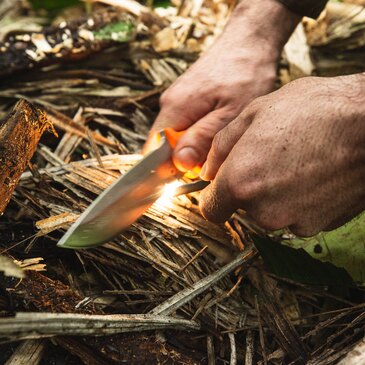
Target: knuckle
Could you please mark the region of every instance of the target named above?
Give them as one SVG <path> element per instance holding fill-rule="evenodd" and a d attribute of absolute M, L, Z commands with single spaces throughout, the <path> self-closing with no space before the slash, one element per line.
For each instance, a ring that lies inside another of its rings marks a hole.
<path fill-rule="evenodd" d="M 244 124 L 250 123 L 257 114 L 265 107 L 266 103 L 266 98 L 267 97 L 263 96 L 255 99 L 249 103 L 232 123 L 236 123 L 239 124 L 246 123 Z"/>
<path fill-rule="evenodd" d="M 301 78 L 297 79 L 292 81 L 285 85 L 279 90 L 283 90 L 281 91 L 286 92 L 291 91 L 292 88 L 297 88 L 301 89 L 303 88 L 307 89 L 309 85 L 317 85 L 318 81 L 319 78 L 314 76 L 307 76 L 309 77 Z"/>
<path fill-rule="evenodd" d="M 224 139 L 224 133 L 221 131 L 216 134 L 215 135 L 213 138 L 211 149 L 213 156 L 219 156 L 221 148 L 222 142 Z"/>
<path fill-rule="evenodd" d="M 261 96 L 256 98 L 247 106 L 246 110 L 248 114 L 256 113 L 262 106 L 265 102 L 266 104 L 267 96 Z"/>
<path fill-rule="evenodd" d="M 160 105 L 161 107 L 165 106 L 176 105 L 183 105 L 188 101 L 190 97 L 189 93 L 180 86 L 175 84 L 171 85 L 168 89 L 164 91 L 160 97 Z"/>
<path fill-rule="evenodd" d="M 173 103 L 174 98 L 173 91 L 172 93 L 171 89 L 168 89 L 161 95 L 160 100 L 160 106 L 162 107 L 171 103 L 172 101 Z"/>
<path fill-rule="evenodd" d="M 204 128 L 201 126 L 194 128 L 194 136 L 198 142 L 204 144 L 205 141 L 209 141 L 209 145 L 211 143 L 213 136 L 212 138 L 210 131 L 209 132 L 208 128 Z"/>
<path fill-rule="evenodd" d="M 206 158 L 211 148 L 212 144 L 212 138 L 205 128 L 192 128 L 191 133 L 188 132 L 185 138 L 185 141 L 189 141 L 190 144 L 194 144 L 195 147 L 199 152 L 202 155 L 201 158 Z"/>
<path fill-rule="evenodd" d="M 160 95 L 160 106 L 162 107 L 168 105 L 168 106 L 173 105 L 185 108 L 187 103 L 191 100 L 191 98 L 196 96 L 192 90 L 188 88 L 181 83 L 180 79 L 179 79 Z"/>

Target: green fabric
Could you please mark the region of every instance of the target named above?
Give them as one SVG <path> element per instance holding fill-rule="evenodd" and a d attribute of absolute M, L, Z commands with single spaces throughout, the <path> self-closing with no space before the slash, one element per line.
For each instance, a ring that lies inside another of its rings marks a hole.
<path fill-rule="evenodd" d="M 307 16 L 313 18 L 317 18 L 321 12 L 324 8 L 328 0 L 277 0 L 280 2 L 290 9 L 292 11 L 298 14 L 303 16 Z"/>

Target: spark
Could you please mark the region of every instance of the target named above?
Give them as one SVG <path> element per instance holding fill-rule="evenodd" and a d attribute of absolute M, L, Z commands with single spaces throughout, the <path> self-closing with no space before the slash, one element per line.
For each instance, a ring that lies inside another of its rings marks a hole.
<path fill-rule="evenodd" d="M 160 207 L 164 207 L 168 205 L 172 200 L 176 191 L 176 188 L 182 185 L 184 183 L 183 182 L 176 180 L 166 185 L 165 185 L 163 189 L 163 192 L 161 196 L 156 202 Z"/>

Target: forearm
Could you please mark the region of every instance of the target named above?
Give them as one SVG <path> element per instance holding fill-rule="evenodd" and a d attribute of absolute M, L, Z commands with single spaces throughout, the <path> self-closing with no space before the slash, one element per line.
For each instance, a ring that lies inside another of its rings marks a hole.
<path fill-rule="evenodd" d="M 218 42 L 230 46 L 234 49 L 240 47 L 245 50 L 253 49 L 261 55 L 266 54 L 268 58 L 278 59 L 285 44 L 300 20 L 302 18 L 291 11 L 285 6 L 276 0 L 257 0 L 255 1 L 244 1 L 238 4 L 231 17 L 224 32 Z"/>

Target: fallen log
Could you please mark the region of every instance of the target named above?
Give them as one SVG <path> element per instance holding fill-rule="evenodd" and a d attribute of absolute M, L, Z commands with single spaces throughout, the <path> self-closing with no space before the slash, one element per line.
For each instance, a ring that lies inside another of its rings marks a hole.
<path fill-rule="evenodd" d="M 25 100 L 20 100 L 15 106 L 13 110 L 8 116 L 0 125 L 0 214 L 3 212 L 9 201 L 14 190 L 17 185 L 21 175 L 35 152 L 38 142 L 43 133 L 47 129 L 52 128 L 44 113 Z"/>

